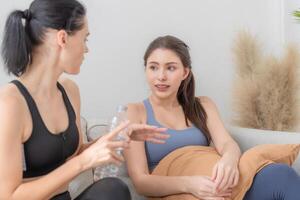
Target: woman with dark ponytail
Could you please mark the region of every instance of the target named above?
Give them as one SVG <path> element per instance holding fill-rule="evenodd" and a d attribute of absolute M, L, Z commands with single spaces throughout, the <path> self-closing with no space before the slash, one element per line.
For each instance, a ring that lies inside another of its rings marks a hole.
<path fill-rule="evenodd" d="M 100 165 L 105 165 L 110 163 L 119 164 L 125 159 L 115 152 L 115 148 L 128 148 L 130 140 L 144 141 L 146 137 L 153 142 L 164 142 L 160 139 L 167 138 L 166 134 L 161 134 L 164 130 L 151 126 L 136 124 L 124 123 L 111 132 L 89 144 L 82 144 L 82 138 L 80 120 L 80 97 L 78 87 L 73 81 L 61 77 L 62 73 L 73 74 L 78 74 L 85 54 L 88 50 L 86 44 L 89 33 L 86 11 L 83 5 L 76 0 L 34 0 L 28 9 L 22 11 L 18 10 L 11 13 L 6 21 L 5 30 L 2 46 L 2 55 L 7 72 L 16 76 L 17 78 L 0 89 L 0 199 L 7 200 L 19 199 L 38 200 L 45 199 L 68 200 L 72 198 L 67 190 L 69 182 L 82 172 Z M 75 199 L 130 200 L 130 194 L 126 184 L 116 178 L 106 178 L 93 183 Z M 126 141 L 114 141 L 115 136 L 124 129 L 128 136 Z"/>
<path fill-rule="evenodd" d="M 191 194 L 199 199 L 208 200 L 218 200 L 230 198 L 232 192 L 232 188 L 238 184 L 239 176 L 238 164 L 241 153 L 239 147 L 224 127 L 217 110 L 216 106 L 210 98 L 202 96 L 197 98 L 195 95 L 195 82 L 191 67 L 191 60 L 188 47 L 184 42 L 177 38 L 172 36 L 157 37 L 148 47 L 144 56 L 144 61 L 146 78 L 151 91 L 150 97 L 140 103 L 129 104 L 128 109 L 128 114 L 130 121 L 138 123 L 146 123 L 150 125 L 167 128 L 170 137 L 165 144 L 159 145 L 147 142 L 133 142 L 128 150 L 125 151 L 125 157 L 127 161 L 127 166 L 129 174 L 138 192 L 145 196 L 160 197 L 185 193 Z M 211 142 L 215 145 L 216 149 L 221 156 L 221 158 L 214 166 L 211 177 L 203 176 L 165 176 L 151 175 L 151 173 L 161 160 L 173 151 L 182 147 L 193 145 L 208 146 Z M 245 198 L 246 200 L 269 199 L 275 200 L 279 199 L 292 200 L 299 195 L 300 178 L 292 168 L 282 164 L 273 164 L 261 170 L 254 180 L 253 184 Z M 275 186 L 273 182 L 281 183 Z M 176 195 L 170 198 L 176 199 Z M 292 186 L 287 189 L 286 185 Z M 285 177 L 283 182 L 281 177 Z"/>

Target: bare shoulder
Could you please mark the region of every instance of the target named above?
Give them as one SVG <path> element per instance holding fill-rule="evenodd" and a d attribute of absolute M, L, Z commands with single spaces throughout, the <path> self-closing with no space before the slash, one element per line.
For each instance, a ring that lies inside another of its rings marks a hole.
<path fill-rule="evenodd" d="M 10 106 L 14 106 L 18 109 L 20 109 L 22 104 L 25 100 L 24 99 L 21 95 L 17 88 L 17 87 L 12 84 L 6 84 L 0 88 L 0 104 L 3 105 Z"/>
<path fill-rule="evenodd" d="M 212 99 L 206 96 L 201 96 L 197 97 L 201 104 L 204 108 L 206 112 L 213 111 L 211 110 L 215 110 L 217 109 L 216 105 Z"/>
<path fill-rule="evenodd" d="M 199 101 L 203 104 L 213 104 L 214 105 L 215 104 L 211 98 L 207 96 L 199 96 L 197 97 Z"/>
<path fill-rule="evenodd" d="M 75 83 L 76 82 L 68 78 L 64 77 L 63 77 L 59 79 L 60 84 L 62 84 L 66 91 L 71 94 L 73 95 L 77 95 L 75 94 L 79 95 L 79 88 L 77 84 Z"/>
<path fill-rule="evenodd" d="M 23 125 L 24 119 L 24 114 L 26 111 L 26 102 L 24 98 L 21 95 L 16 87 L 12 84 L 8 84 L 3 86 L 0 88 L 0 124 L 2 124 L 2 126 L 10 126 L 10 125 L 14 127 L 17 125 Z"/>
<path fill-rule="evenodd" d="M 138 112 L 143 112 L 145 109 L 143 103 L 139 102 L 135 103 L 130 103 L 126 106 L 128 106 L 128 110 L 130 110 L 131 112 L 140 113 Z"/>
<path fill-rule="evenodd" d="M 130 120 L 140 123 L 145 123 L 146 121 L 146 110 L 143 103 L 141 102 L 137 102 L 139 103 L 130 103 L 126 106 L 128 106 L 128 116 Z"/>

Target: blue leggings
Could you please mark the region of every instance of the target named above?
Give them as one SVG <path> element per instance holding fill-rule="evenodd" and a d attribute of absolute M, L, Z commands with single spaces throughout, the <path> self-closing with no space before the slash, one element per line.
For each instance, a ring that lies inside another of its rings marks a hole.
<path fill-rule="evenodd" d="M 255 177 L 251 187 L 245 195 L 244 200 L 295 200 L 300 199 L 300 177 L 295 170 L 287 165 L 283 164 L 270 164 L 262 169 Z"/>

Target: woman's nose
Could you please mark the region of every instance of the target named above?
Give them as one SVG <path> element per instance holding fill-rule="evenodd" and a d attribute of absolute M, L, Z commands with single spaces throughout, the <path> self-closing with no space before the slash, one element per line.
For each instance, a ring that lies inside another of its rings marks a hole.
<path fill-rule="evenodd" d="M 162 69 L 163 70 L 159 70 L 158 75 L 158 79 L 161 81 L 163 81 L 167 79 L 166 71 Z"/>

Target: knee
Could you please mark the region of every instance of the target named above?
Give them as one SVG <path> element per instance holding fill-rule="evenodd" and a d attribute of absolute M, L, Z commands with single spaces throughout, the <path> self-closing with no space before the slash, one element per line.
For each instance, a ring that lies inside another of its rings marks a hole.
<path fill-rule="evenodd" d="M 101 184 L 106 185 L 108 187 L 121 190 L 128 190 L 128 187 L 127 186 L 121 179 L 112 177 L 107 177 L 109 178 L 105 178 L 101 180 Z"/>
<path fill-rule="evenodd" d="M 81 194 L 75 199 L 78 200 L 99 200 L 97 199 L 106 200 L 114 200 L 118 199 L 123 200 L 131 200 L 131 197 L 130 192 L 126 184 L 121 180 L 117 178 L 104 178 L 94 183 L 90 186 Z"/>
<path fill-rule="evenodd" d="M 120 199 L 128 200 L 132 199 L 131 198 L 130 192 L 128 187 L 121 179 L 117 178 L 109 177 L 110 178 L 105 178 L 103 179 L 99 182 L 97 183 L 100 185 L 103 187 L 103 186 L 114 193 L 115 196 L 121 197 Z"/>
<path fill-rule="evenodd" d="M 281 164 L 281 163 L 279 164 L 273 164 L 272 167 L 276 174 L 280 175 L 278 176 L 289 177 L 298 177 L 298 176 L 295 170 L 291 167 L 285 164 Z"/>
<path fill-rule="evenodd" d="M 299 196 L 300 178 L 294 169 L 285 164 L 279 164 L 271 164 L 263 168 L 254 178 L 253 183 L 250 189 L 246 194 L 244 199 L 295 199 L 295 196 Z"/>
<path fill-rule="evenodd" d="M 295 170 L 291 167 L 285 164 L 277 163 L 279 164 L 272 164 L 266 167 L 265 172 L 266 170 L 268 174 L 269 172 L 270 177 L 275 177 L 283 183 L 291 183 L 293 179 L 294 180 L 298 181 L 299 179 L 299 177 Z"/>

